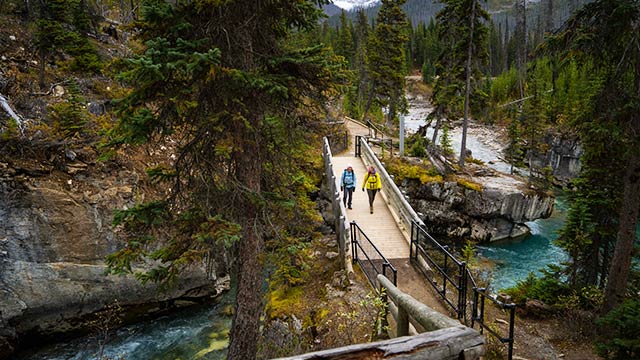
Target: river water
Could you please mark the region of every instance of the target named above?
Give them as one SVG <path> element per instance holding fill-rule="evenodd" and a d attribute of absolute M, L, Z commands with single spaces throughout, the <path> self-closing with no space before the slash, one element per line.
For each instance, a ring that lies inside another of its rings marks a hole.
<path fill-rule="evenodd" d="M 557 193 L 555 203 L 554 210 L 550 218 L 536 220 L 525 224 L 531 229 L 531 235 L 521 240 L 499 242 L 477 247 L 481 257 L 485 257 L 495 264 L 490 276 L 490 288 L 494 291 L 513 286 L 519 281 L 525 279 L 531 271 L 538 274 L 540 269 L 545 268 L 549 264 L 559 264 L 567 258 L 567 254 L 553 243 L 565 221 L 568 206 L 565 197 L 562 193 Z M 509 173 L 511 165 L 502 160 L 502 147 L 496 129 L 478 127 L 474 127 L 468 130 L 466 147 L 472 151 L 473 158 L 481 160 L 494 169 L 504 173 Z M 419 127 L 424 125 L 427 114 L 432 111 L 424 99 L 416 98 L 410 102 L 409 114 L 405 118 L 405 128 L 408 133 L 416 132 Z M 455 154 L 459 154 L 461 143 L 461 128 L 450 129 L 451 144 Z M 433 133 L 433 129 L 427 129 L 427 135 L 430 139 Z"/>
<path fill-rule="evenodd" d="M 103 348 L 103 359 L 118 360 L 157 360 L 196 359 L 219 360 L 226 358 L 226 350 L 228 343 L 228 334 L 232 320 L 230 308 L 233 303 L 232 291 L 228 291 L 217 299 L 215 303 L 181 309 L 166 316 L 122 327 L 111 335 L 111 339 Z M 89 336 L 55 344 L 36 351 L 23 353 L 17 356 L 15 360 L 77 360 L 100 359 L 99 355 L 101 350 L 98 338 L 94 336 Z"/>

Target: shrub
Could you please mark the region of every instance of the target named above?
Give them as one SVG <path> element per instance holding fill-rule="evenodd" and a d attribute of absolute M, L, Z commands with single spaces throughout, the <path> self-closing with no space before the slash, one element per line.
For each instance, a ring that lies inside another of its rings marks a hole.
<path fill-rule="evenodd" d="M 427 153 L 425 148 L 422 142 L 416 141 L 411 147 L 409 151 L 410 155 L 414 157 L 418 157 L 422 158 L 426 156 Z"/>
<path fill-rule="evenodd" d="M 525 303 L 527 299 L 536 299 L 544 302 L 549 305 L 553 305 L 558 304 L 560 297 L 570 292 L 569 287 L 561 281 L 560 268 L 556 266 L 550 265 L 548 269 L 543 270 L 543 276 L 537 277 L 534 273 L 530 273 L 526 279 L 518 282 L 515 286 L 504 291 L 513 298 L 514 302 L 521 304 Z"/>
<path fill-rule="evenodd" d="M 640 300 L 633 298 L 625 301 L 625 302 L 597 321 L 597 324 L 602 327 L 602 333 L 596 346 L 598 353 L 606 359 L 637 359 L 640 355 Z"/>
<path fill-rule="evenodd" d="M 423 184 L 434 182 L 442 182 L 443 180 L 442 176 L 438 174 L 437 170 L 432 167 L 418 165 L 414 165 L 394 159 L 389 159 L 385 166 L 388 172 L 393 175 L 396 182 L 400 182 L 406 179 L 410 179 L 419 180 Z"/>

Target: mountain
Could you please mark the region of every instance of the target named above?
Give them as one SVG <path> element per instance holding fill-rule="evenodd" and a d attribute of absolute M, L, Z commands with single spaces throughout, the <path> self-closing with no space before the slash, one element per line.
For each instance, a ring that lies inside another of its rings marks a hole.
<path fill-rule="evenodd" d="M 356 8 L 366 8 L 371 6 L 380 3 L 380 0 L 334 0 L 333 3 L 336 6 L 342 9 L 349 10 Z"/>
<path fill-rule="evenodd" d="M 330 17 L 340 14 L 342 10 L 343 9 L 333 4 L 322 5 L 322 9 L 327 16 Z"/>
<path fill-rule="evenodd" d="M 439 0 L 407 0 L 402 7 L 405 13 L 413 25 L 417 24 L 421 21 L 427 24 L 434 18 L 436 14 L 444 6 Z M 496 24 L 502 24 L 504 28 L 508 27 L 513 29 L 515 21 L 513 5 L 514 0 L 488 0 L 485 6 L 491 15 L 492 21 Z M 369 19 L 375 19 L 381 6 L 380 1 L 366 0 L 336 0 L 333 4 L 344 9 L 351 9 L 346 15 L 354 21 L 356 17 L 356 11 L 359 7 L 363 7 L 366 14 Z M 553 0 L 554 12 L 553 18 L 554 27 L 558 27 L 570 16 L 572 12 L 593 0 Z M 527 0 L 527 21 L 529 29 L 533 29 L 544 15 L 541 0 Z M 339 26 L 338 14 L 328 19 L 331 26 Z"/>

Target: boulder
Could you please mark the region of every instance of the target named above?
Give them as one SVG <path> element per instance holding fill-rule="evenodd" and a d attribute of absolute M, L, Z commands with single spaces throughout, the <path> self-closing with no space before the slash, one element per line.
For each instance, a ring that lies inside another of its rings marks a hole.
<path fill-rule="evenodd" d="M 138 181 L 140 176 L 132 171 L 113 173 L 97 172 L 84 164 L 72 164 L 64 171 L 31 175 L 27 172 L 12 170 L 9 164 L 0 165 L 0 359 L 8 357 L 17 345 L 84 328 L 91 315 L 109 306 L 115 301 L 128 311 L 154 304 L 172 302 L 181 299 L 191 302 L 195 299 L 204 299 L 219 294 L 227 285 L 224 278 L 225 266 L 220 266 L 220 270 L 211 272 L 204 264 L 193 266 L 176 282 L 177 286 L 166 291 L 153 284 L 144 285 L 131 276 L 105 276 L 105 257 L 121 248 L 124 244 L 111 224 L 113 210 L 134 206 L 134 194 L 140 191 Z M 69 167 L 79 171 L 69 171 Z"/>
<path fill-rule="evenodd" d="M 426 184 L 419 184 L 415 181 L 404 181 L 410 204 L 421 216 L 431 234 L 435 236 L 458 239 L 470 239 L 481 242 L 520 238 L 529 234 L 529 230 L 525 223 L 536 219 L 549 217 L 553 211 L 554 199 L 552 194 L 528 188 L 526 183 L 514 177 L 500 174 L 488 177 L 476 177 L 466 180 L 478 184 L 481 190 L 475 190 L 465 187 L 456 182 L 434 182 Z"/>

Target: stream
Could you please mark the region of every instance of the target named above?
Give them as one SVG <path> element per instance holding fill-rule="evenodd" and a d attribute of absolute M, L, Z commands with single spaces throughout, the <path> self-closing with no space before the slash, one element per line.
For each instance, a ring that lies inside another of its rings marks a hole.
<path fill-rule="evenodd" d="M 554 210 L 551 216 L 546 219 L 539 219 L 525 224 L 531 229 L 531 235 L 519 241 L 513 240 L 488 244 L 477 247 L 481 256 L 495 263 L 490 280 L 490 288 L 495 291 L 516 285 L 518 281 L 524 280 L 530 272 L 539 274 L 539 270 L 550 264 L 559 264 L 566 259 L 567 255 L 562 249 L 552 243 L 558 236 L 558 232 L 563 226 L 568 208 L 565 195 L 560 192 L 556 196 Z M 468 128 L 466 148 L 472 151 L 473 158 L 481 160 L 494 169 L 508 174 L 512 166 L 501 159 L 503 146 L 495 129 L 473 125 Z M 409 114 L 405 116 L 405 128 L 407 133 L 412 133 L 417 131 L 419 127 L 424 125 L 426 116 L 432 109 L 424 99 L 418 97 L 410 100 Z M 450 129 L 451 144 L 455 154 L 459 154 L 461 143 L 461 128 Z M 428 128 L 427 133 L 428 138 L 432 138 L 433 128 Z"/>
<path fill-rule="evenodd" d="M 121 360 L 155 360 L 198 359 L 217 360 L 226 359 L 226 350 L 228 343 L 228 335 L 232 319 L 230 308 L 233 303 L 233 291 L 227 291 L 212 303 L 185 308 L 161 317 L 121 327 L 113 334 L 105 346 L 101 349 L 99 339 L 94 335 L 57 343 L 34 351 L 28 351 L 17 355 L 16 360 L 79 360 L 98 359 Z M 102 358 L 98 355 L 103 351 Z"/>

